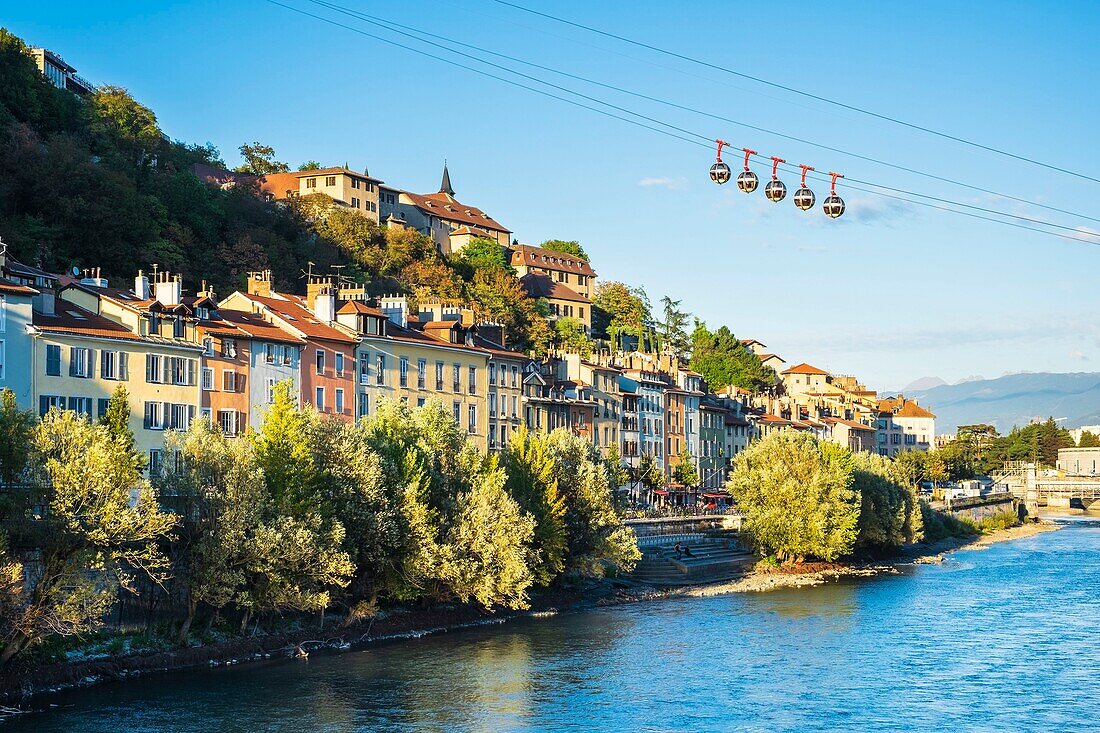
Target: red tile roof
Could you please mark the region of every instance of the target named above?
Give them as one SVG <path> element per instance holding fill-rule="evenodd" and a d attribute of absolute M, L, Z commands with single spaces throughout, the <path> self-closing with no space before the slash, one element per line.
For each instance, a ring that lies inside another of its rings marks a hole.
<path fill-rule="evenodd" d="M 358 339 L 339 328 L 322 323 L 305 307 L 304 299 L 299 296 L 287 294 L 280 294 L 281 297 L 262 296 L 242 293 L 244 297 L 267 308 L 289 328 L 301 332 L 308 339 L 317 339 L 348 344 L 357 344 Z"/>
<path fill-rule="evenodd" d="M 910 400 L 906 400 L 902 407 L 894 412 L 895 417 L 922 418 L 935 418 L 934 414 L 918 405 L 915 401 Z"/>
<path fill-rule="evenodd" d="M 31 297 L 38 294 L 37 290 L 8 280 L 0 277 L 0 293 L 5 293 L 11 295 L 21 295 Z"/>
<path fill-rule="evenodd" d="M 207 328 L 218 328 L 217 324 L 224 323 L 239 331 L 242 337 L 260 340 L 302 345 L 305 341 L 278 326 L 267 321 L 261 315 L 232 309 L 219 308 L 218 313 L 223 321 L 204 321 L 200 324 Z"/>
<path fill-rule="evenodd" d="M 813 374 L 827 375 L 827 372 L 811 365 L 807 363 L 802 363 L 787 369 L 782 372 L 782 374 L 802 374 L 815 375 Z"/>
<path fill-rule="evenodd" d="M 830 417 L 825 417 L 822 421 L 832 424 L 843 424 L 850 428 L 867 431 L 874 432 L 874 428 L 864 424 L 853 421 L 840 418 Z"/>
<path fill-rule="evenodd" d="M 446 220 L 509 234 L 511 231 L 476 207 L 464 204 L 442 192 L 424 195 L 403 192 L 413 204 L 424 213 Z"/>
<path fill-rule="evenodd" d="M 589 262 L 573 255 L 541 248 L 536 246 L 519 244 L 512 247 L 511 264 L 515 267 L 521 266 L 568 272 L 595 277 L 596 275 Z"/>
<path fill-rule="evenodd" d="M 385 314 L 379 309 L 368 305 L 362 301 L 348 301 L 337 310 L 337 314 L 343 314 L 356 313 L 370 315 L 378 317 L 385 317 Z"/>
<path fill-rule="evenodd" d="M 584 303 L 591 303 L 587 297 L 576 292 L 545 274 L 531 272 L 521 277 L 520 281 L 532 298 L 545 298 L 553 300 L 563 300 Z"/>

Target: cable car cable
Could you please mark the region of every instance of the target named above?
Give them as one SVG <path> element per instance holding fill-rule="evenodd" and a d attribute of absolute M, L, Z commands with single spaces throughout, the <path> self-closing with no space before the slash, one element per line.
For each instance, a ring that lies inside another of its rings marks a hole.
<path fill-rule="evenodd" d="M 1093 182 L 1100 183 L 1100 179 L 1062 167 L 1030 158 L 954 135 L 923 126 L 798 89 L 653 45 L 539 11 L 505 0 L 492 0 L 493 2 L 564 24 L 696 64 L 809 98 L 939 137 Z"/>
<path fill-rule="evenodd" d="M 510 61 L 684 111 L 741 126 L 756 131 L 905 172 L 1036 207 L 1095 222 L 1100 222 L 1100 217 L 1095 217 L 1018 197 L 949 178 L 805 139 L 670 101 L 519 58 L 368 14 L 353 10 L 325 0 L 306 0 L 312 3 L 346 15 L 356 17 L 374 25 L 425 43 L 432 43 L 409 33 L 417 34 L 481 52 Z M 502 66 L 489 64 L 514 73 L 520 73 Z M 491 63 L 463 53 L 483 63 Z M 891 189 L 903 193 L 913 193 L 898 189 Z M 447 48 L 454 53 L 461 53 Z"/>
<path fill-rule="evenodd" d="M 606 103 L 594 98 L 585 97 L 593 101 L 679 131 L 691 136 L 687 137 L 625 117 L 503 77 L 365 31 L 361 29 L 273 0 L 264 0 L 269 3 L 300 14 L 390 45 L 404 49 L 475 73 L 502 82 L 628 123 L 698 146 L 710 149 L 710 144 L 702 141 L 706 136 L 635 113 L 631 110 Z M 870 189 L 850 187 L 855 190 L 916 204 L 969 217 L 1006 225 L 1082 243 L 1100 245 L 1100 243 L 1024 225 L 971 213 Z M 988 210 L 999 216 L 1021 218 L 1007 213 Z M 527 77 L 539 83 L 556 86 L 533 77 Z M 563 87 L 556 87 L 569 93 L 584 96 Z M 952 204 L 966 206 L 960 202 L 948 201 Z M 501 67 L 505 70 L 523 76 L 518 72 Z M 1055 226 L 1045 222 L 1038 222 L 1044 225 Z M 1080 232 L 1094 237 L 1091 232 Z"/>

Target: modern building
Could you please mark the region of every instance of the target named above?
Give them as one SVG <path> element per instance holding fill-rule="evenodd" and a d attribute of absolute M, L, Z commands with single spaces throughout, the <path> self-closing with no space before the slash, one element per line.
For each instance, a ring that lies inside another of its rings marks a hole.
<path fill-rule="evenodd" d="M 1056 468 L 1067 476 L 1100 476 L 1100 448 L 1087 448 L 1072 447 L 1059 449 Z"/>
<path fill-rule="evenodd" d="M 96 87 L 76 73 L 76 68 L 67 63 L 59 54 L 44 48 L 36 47 L 29 49 L 30 54 L 41 72 L 51 84 L 60 89 L 64 89 L 79 95 L 87 95 L 96 92 Z"/>

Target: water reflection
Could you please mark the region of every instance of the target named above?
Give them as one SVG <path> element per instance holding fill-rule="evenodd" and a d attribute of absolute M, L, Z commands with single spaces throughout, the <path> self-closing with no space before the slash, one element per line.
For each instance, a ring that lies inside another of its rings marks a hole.
<path fill-rule="evenodd" d="M 158 676 L 65 695 L 64 710 L 8 723 L 7 730 L 86 733 L 114 731 L 259 733 L 263 731 L 621 731 L 625 730 L 772 731 L 865 730 L 1067 731 L 1093 729 L 1092 690 L 1100 674 L 1096 619 L 1100 617 L 1100 533 L 1095 524 L 956 556 L 942 566 L 921 566 L 910 573 L 788 591 L 638 604 L 382 645 L 360 652 L 206 672 Z"/>

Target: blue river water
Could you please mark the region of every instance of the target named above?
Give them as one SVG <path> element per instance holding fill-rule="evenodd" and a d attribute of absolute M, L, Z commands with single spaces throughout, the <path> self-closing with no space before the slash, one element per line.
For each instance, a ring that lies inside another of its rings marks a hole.
<path fill-rule="evenodd" d="M 166 674 L 69 693 L 52 700 L 58 707 L 0 724 L 0 731 L 159 733 L 305 731 L 886 731 L 1100 731 L 1100 524 L 1082 523 L 1055 532 L 952 555 L 940 566 L 917 566 L 901 574 L 837 582 L 813 588 L 648 602 L 512 623 L 375 646 L 362 651 L 197 672 Z"/>

